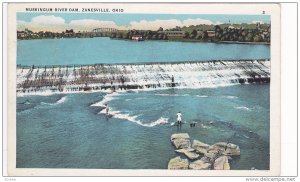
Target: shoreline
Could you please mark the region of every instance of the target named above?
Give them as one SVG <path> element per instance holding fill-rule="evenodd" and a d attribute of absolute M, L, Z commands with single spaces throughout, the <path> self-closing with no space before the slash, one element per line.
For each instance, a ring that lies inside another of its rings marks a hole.
<path fill-rule="evenodd" d="M 151 65 L 158 64 L 162 65 L 175 64 L 182 64 L 201 63 L 206 63 L 225 62 L 223 63 L 230 62 L 236 62 L 251 61 L 249 62 L 258 61 L 270 61 L 270 58 L 262 58 L 258 59 L 241 59 L 235 60 L 237 59 L 219 60 L 206 60 L 204 61 L 200 60 L 182 61 L 169 61 L 147 62 L 143 62 L 123 63 L 110 63 L 112 64 L 107 63 L 103 63 L 87 64 L 72 64 L 52 65 L 35 65 L 36 68 L 41 68 L 41 69 L 46 67 L 47 68 L 59 68 L 59 67 L 63 68 L 67 68 L 67 67 L 71 68 L 76 67 L 95 66 L 105 66 L 124 65 Z M 17 69 L 22 68 L 30 68 L 33 66 L 31 65 L 27 65 L 17 64 Z"/>
<path fill-rule="evenodd" d="M 165 40 L 155 39 L 150 39 L 148 40 L 143 40 L 146 41 L 157 41 L 174 42 L 183 42 L 200 43 L 207 43 L 224 44 L 240 44 L 265 45 L 271 45 L 271 43 L 269 42 L 249 42 L 231 41 L 206 41 L 194 39 L 169 39 Z M 52 40 L 69 39 L 83 39 L 100 38 L 104 38 L 102 37 L 75 37 L 71 38 L 45 38 L 27 39 L 17 39 L 17 41 L 35 40 Z M 120 40 L 129 41 L 133 41 L 133 40 L 121 38 L 114 38 L 106 37 L 114 40 Z"/>

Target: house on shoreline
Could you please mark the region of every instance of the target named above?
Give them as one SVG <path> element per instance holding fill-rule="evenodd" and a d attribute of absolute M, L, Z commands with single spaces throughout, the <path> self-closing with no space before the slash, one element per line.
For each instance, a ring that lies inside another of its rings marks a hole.
<path fill-rule="evenodd" d="M 142 41 L 143 41 L 143 36 L 141 35 L 133 35 L 131 39 L 131 40 Z"/>
<path fill-rule="evenodd" d="M 158 31 L 159 34 L 164 34 L 168 36 L 169 37 L 184 37 L 186 32 L 184 31 Z"/>

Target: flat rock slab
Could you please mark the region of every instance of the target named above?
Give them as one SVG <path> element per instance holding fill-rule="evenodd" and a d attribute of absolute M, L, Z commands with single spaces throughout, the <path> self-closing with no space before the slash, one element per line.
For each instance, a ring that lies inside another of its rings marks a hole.
<path fill-rule="evenodd" d="M 180 158 L 180 156 L 173 158 L 169 161 L 168 165 L 168 169 L 175 170 L 183 170 L 188 169 L 189 164 L 187 159 L 184 159 Z"/>
<path fill-rule="evenodd" d="M 177 149 L 190 148 L 191 144 L 190 145 L 190 140 L 186 139 L 176 139 L 172 141 L 172 142 Z"/>
<path fill-rule="evenodd" d="M 171 137 L 171 141 L 172 141 L 176 139 L 190 139 L 189 135 L 186 133 L 174 133 L 176 134 L 172 134 Z"/>
<path fill-rule="evenodd" d="M 189 169 L 202 170 L 209 170 L 211 168 L 212 164 L 203 160 L 199 160 L 195 161 L 191 163 L 190 162 Z"/>
<path fill-rule="evenodd" d="M 183 153 L 186 157 L 192 160 L 197 159 L 199 156 L 199 154 L 198 154 L 194 152 L 193 153 L 194 149 L 190 148 L 186 148 L 188 149 L 184 149 L 174 150 L 179 153 Z"/>
<path fill-rule="evenodd" d="M 239 146 L 236 145 L 231 143 L 230 143 L 221 142 L 217 143 L 211 146 L 209 150 L 218 151 L 220 151 L 223 155 L 234 156 L 239 156 L 240 154 L 240 150 Z"/>
<path fill-rule="evenodd" d="M 207 153 L 208 149 L 209 149 L 210 145 L 209 145 L 197 140 L 193 140 L 192 147 L 193 148 L 197 151 L 196 152 L 203 154 Z"/>
<path fill-rule="evenodd" d="M 176 133 L 178 134 L 173 134 L 171 137 L 171 141 L 173 144 L 177 149 L 184 148 L 190 148 L 191 144 L 190 142 L 189 135 L 186 133 Z"/>

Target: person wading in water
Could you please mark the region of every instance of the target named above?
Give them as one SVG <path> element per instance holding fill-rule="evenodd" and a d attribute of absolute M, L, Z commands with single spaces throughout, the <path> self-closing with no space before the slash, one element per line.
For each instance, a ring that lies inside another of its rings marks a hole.
<path fill-rule="evenodd" d="M 105 104 L 106 115 L 108 116 L 109 114 L 109 108 L 107 104 Z"/>
<path fill-rule="evenodd" d="M 177 113 L 177 124 L 180 125 L 181 125 L 181 120 L 183 119 L 181 117 L 182 115 L 180 111 Z"/>

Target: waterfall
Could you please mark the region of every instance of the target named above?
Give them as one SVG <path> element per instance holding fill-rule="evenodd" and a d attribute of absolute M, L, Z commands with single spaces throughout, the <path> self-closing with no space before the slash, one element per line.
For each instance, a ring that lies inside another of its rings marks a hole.
<path fill-rule="evenodd" d="M 196 88 L 215 87 L 239 84 L 243 84 L 261 82 L 270 82 L 270 60 L 227 60 L 185 62 L 134 64 L 103 64 L 71 66 L 56 66 L 35 68 L 23 67 L 17 67 L 17 93 L 47 92 L 73 92 L 114 89 L 115 90 L 161 88 L 175 87 L 180 88 Z"/>

